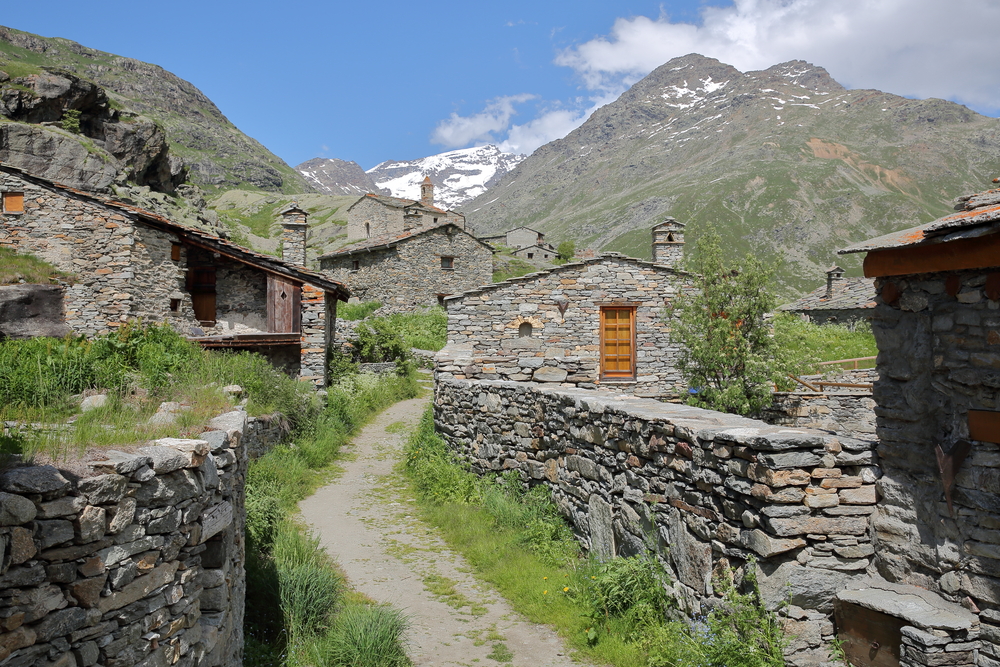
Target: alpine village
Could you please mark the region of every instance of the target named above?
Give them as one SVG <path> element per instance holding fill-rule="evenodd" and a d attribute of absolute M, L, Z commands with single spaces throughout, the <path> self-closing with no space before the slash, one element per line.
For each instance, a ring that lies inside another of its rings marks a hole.
<path fill-rule="evenodd" d="M 694 53 L 662 64 L 565 136 L 522 156 L 486 145 L 363 170 L 356 162 L 318 157 L 293 168 L 237 129 L 196 87 L 156 65 L 0 26 L 0 667 L 160 667 L 473 665 L 663 667 L 1000 667 L 1000 188 L 1000 121 L 952 102 L 843 87 L 821 67 L 798 59 L 748 73 Z"/>

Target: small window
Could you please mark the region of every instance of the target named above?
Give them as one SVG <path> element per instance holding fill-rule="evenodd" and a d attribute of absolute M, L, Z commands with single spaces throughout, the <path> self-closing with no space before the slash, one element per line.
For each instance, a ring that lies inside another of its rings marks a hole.
<path fill-rule="evenodd" d="M 365 234 L 366 238 L 370 238 L 371 236 L 370 223 L 365 223 Z"/>
<path fill-rule="evenodd" d="M 4 192 L 2 195 L 2 209 L 4 213 L 23 213 L 24 209 L 24 205 L 23 202 L 24 196 L 22 192 Z"/>
<path fill-rule="evenodd" d="M 532 259 L 534 257 L 534 253 L 527 253 L 527 257 L 528 259 Z"/>
<path fill-rule="evenodd" d="M 356 271 L 360 269 L 360 264 L 359 260 L 353 260 L 352 263 L 352 270 Z"/>
<path fill-rule="evenodd" d="M 532 337 L 533 328 L 532 324 L 528 322 L 524 322 L 519 325 L 518 332 L 519 337 Z"/>
<path fill-rule="evenodd" d="M 672 234 L 673 233 L 668 233 L 667 238 L 667 242 L 674 242 L 674 238 Z"/>
<path fill-rule="evenodd" d="M 171 261 L 179 261 L 181 258 L 181 246 L 178 244 L 171 244 Z"/>
<path fill-rule="evenodd" d="M 441 256 L 441 268 L 445 270 L 454 270 L 454 257 Z"/>
<path fill-rule="evenodd" d="M 433 218 L 433 223 L 438 223 L 438 218 L 436 217 Z"/>
<path fill-rule="evenodd" d="M 178 312 L 180 305 L 180 299 L 172 298 L 170 301 L 170 312 Z"/>

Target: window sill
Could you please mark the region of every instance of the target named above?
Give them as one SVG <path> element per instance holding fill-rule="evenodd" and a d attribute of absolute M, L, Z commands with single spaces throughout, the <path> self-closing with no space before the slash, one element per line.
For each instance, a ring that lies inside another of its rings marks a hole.
<path fill-rule="evenodd" d="M 604 376 L 599 379 L 599 384 L 634 384 L 638 380 L 633 376 Z"/>
<path fill-rule="evenodd" d="M 24 214 L 24 211 L 3 211 L 2 214 L 4 215 L 19 216 Z"/>

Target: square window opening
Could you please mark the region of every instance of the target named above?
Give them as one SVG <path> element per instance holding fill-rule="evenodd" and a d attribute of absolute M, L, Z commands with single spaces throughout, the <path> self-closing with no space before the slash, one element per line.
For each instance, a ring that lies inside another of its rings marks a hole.
<path fill-rule="evenodd" d="M 454 270 L 454 257 L 442 256 L 441 259 L 441 268 L 444 270 Z"/>
<path fill-rule="evenodd" d="M 23 192 L 2 192 L 2 213 L 24 213 L 24 196 Z"/>

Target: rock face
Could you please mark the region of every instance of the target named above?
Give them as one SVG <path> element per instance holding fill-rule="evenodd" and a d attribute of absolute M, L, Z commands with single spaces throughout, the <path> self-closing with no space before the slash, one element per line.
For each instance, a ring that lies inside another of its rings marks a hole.
<path fill-rule="evenodd" d="M 321 192 L 338 195 L 363 195 L 367 193 L 385 194 L 389 195 L 394 194 L 387 189 L 379 187 L 368 173 L 364 171 L 362 167 L 355 162 L 329 158 L 314 158 L 295 166 L 296 171 L 303 175 L 310 184 Z"/>
<path fill-rule="evenodd" d="M 76 188 L 94 191 L 105 191 L 119 175 L 138 185 L 169 193 L 187 178 L 187 171 L 182 160 L 170 154 L 166 136 L 162 128 L 150 119 L 112 109 L 105 89 L 66 72 L 44 70 L 40 73 L 12 79 L 0 70 L 0 113 L 18 123 L 5 123 L 0 129 L 0 160 Z M 79 134 L 59 127 L 60 123 L 67 123 L 70 111 L 78 113 Z"/>
<path fill-rule="evenodd" d="M 63 302 L 64 289 L 60 286 L 27 284 L 28 285 L 0 286 L 0 338 L 12 338 L 16 339 L 43 336 L 61 338 L 71 331 L 64 321 Z"/>
<path fill-rule="evenodd" d="M 611 250 L 642 258 L 650 257 L 648 229 L 667 214 L 686 224 L 693 241 L 707 224 L 718 230 L 733 251 L 783 256 L 785 263 L 780 275 L 788 294 L 814 289 L 837 250 L 850 243 L 898 229 L 903 223 L 949 212 L 948 193 L 964 192 L 981 185 L 1000 148 L 1000 122 L 943 100 L 911 100 L 873 90 L 845 90 L 822 68 L 797 60 L 760 71 L 743 73 L 719 61 L 693 54 L 663 64 L 564 138 L 541 147 L 482 195 L 464 205 L 470 227 L 482 236 L 506 231 L 516 223 L 546 233 L 550 239 L 574 239 L 577 247 Z M 853 258 L 843 267 L 853 272 L 861 263 Z"/>
<path fill-rule="evenodd" d="M 92 99 L 99 104 L 99 94 L 86 88 L 94 85 L 120 105 L 162 126 L 164 147 L 169 141 L 183 148 L 193 182 L 207 188 L 249 186 L 265 190 L 293 193 L 308 192 L 312 189 L 300 175 L 254 140 L 241 133 L 204 94 L 188 82 L 154 65 L 91 49 L 68 40 L 46 38 L 0 26 L 0 40 L 32 52 L 33 60 L 48 68 L 37 73 L 38 83 L 21 84 L 44 98 L 57 97 L 69 103 L 62 108 L 81 109 L 81 130 L 84 135 L 104 141 L 105 137 L 95 137 L 91 115 L 100 123 L 99 114 L 92 114 L 88 102 Z M 51 117 L 57 105 L 52 102 L 36 102 L 28 95 L 9 93 L 0 104 L 43 119 L 24 122 L 58 122 L 62 116 Z M 135 182 L 154 186 L 154 176 L 161 179 L 165 169 L 175 177 L 180 177 L 180 164 L 169 160 L 164 165 L 151 169 L 137 160 L 134 168 L 141 178 Z M 184 182 L 185 178 L 174 178 L 174 184 Z M 115 155 L 129 166 L 133 162 Z"/>

